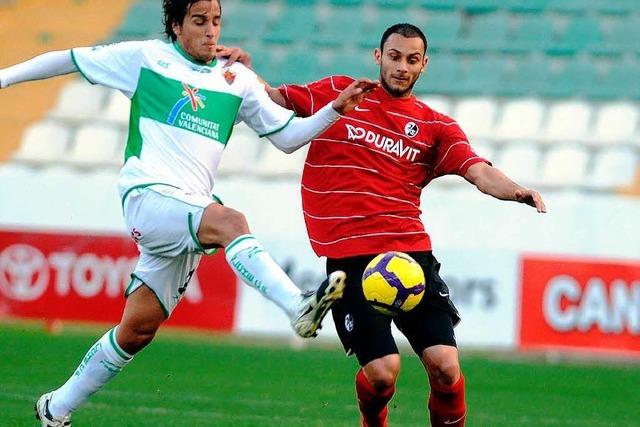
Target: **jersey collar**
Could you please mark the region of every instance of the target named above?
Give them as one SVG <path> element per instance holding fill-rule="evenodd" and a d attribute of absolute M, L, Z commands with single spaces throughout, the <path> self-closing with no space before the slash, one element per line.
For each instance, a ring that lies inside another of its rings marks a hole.
<path fill-rule="evenodd" d="M 193 63 L 201 66 L 205 66 L 214 67 L 217 62 L 217 58 L 213 58 L 212 60 L 208 62 L 204 62 L 196 59 L 187 53 L 177 41 L 174 41 L 173 44 L 174 48 L 178 51 L 178 53 L 189 61 Z"/>

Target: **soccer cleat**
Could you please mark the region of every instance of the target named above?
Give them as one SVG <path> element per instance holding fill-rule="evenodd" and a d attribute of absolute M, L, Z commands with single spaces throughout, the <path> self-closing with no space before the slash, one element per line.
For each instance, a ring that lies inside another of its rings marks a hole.
<path fill-rule="evenodd" d="M 304 338 L 313 337 L 317 335 L 317 330 L 321 328 L 321 323 L 329 309 L 334 302 L 342 297 L 346 279 L 346 274 L 342 271 L 334 271 L 322 283 L 315 292 L 311 291 L 303 294 L 298 316 L 291 322 L 294 331 L 300 336 Z"/>
<path fill-rule="evenodd" d="M 42 424 L 42 427 L 71 427 L 71 419 L 70 415 L 62 417 L 53 417 L 49 410 L 49 403 L 51 399 L 53 392 L 50 392 L 43 395 L 39 398 L 34 406 L 36 419 L 40 420 Z"/>

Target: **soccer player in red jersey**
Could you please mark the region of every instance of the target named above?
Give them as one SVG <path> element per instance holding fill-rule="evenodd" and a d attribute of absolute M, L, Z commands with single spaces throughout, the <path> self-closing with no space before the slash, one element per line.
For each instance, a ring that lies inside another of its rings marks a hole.
<path fill-rule="evenodd" d="M 342 270 L 348 274 L 343 299 L 331 308 L 339 336 L 348 354 L 355 354 L 361 366 L 356 375 L 356 391 L 363 426 L 387 426 L 387 404 L 393 396 L 400 367 L 400 357 L 389 326 L 392 320 L 406 337 L 425 367 L 431 389 L 428 401 L 431 424 L 435 426 L 464 426 L 466 411 L 464 378 L 461 372 L 453 329 L 461 318 L 449 297 L 448 288 L 438 273 L 440 265 L 432 254 L 432 245 L 420 217 L 420 197 L 422 189 L 435 178 L 449 174 L 460 175 L 483 192 L 501 200 L 511 200 L 532 206 L 542 213 L 546 208 L 539 192 L 519 186 L 474 152 L 465 134 L 453 119 L 432 109 L 412 95 L 412 89 L 428 63 L 426 38 L 420 29 L 410 24 L 397 24 L 387 29 L 374 53 L 376 62 L 380 67 L 381 86 L 372 91 L 355 110 L 344 115 L 311 143 L 304 168 L 301 188 L 304 215 L 311 245 L 318 256 L 327 256 L 327 272 Z M 365 267 L 374 256 L 387 251 L 407 252 L 423 266 L 427 283 L 426 296 L 414 310 L 391 318 L 377 312 L 365 302 L 360 279 Z M 302 116 L 313 114 L 355 79 L 345 76 L 331 76 L 306 85 L 287 85 L 268 89 L 271 98 Z"/>

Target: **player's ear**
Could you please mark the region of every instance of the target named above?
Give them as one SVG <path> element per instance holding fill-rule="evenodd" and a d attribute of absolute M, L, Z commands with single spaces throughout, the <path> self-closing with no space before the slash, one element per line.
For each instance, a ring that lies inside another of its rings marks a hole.
<path fill-rule="evenodd" d="M 382 53 L 380 49 L 379 48 L 375 48 L 373 52 L 374 58 L 377 65 L 381 65 L 381 59 Z"/>
<path fill-rule="evenodd" d="M 421 70 L 420 73 L 423 73 L 425 70 L 427 66 L 429 61 L 429 58 L 426 54 L 423 59 L 423 65 Z"/>
<path fill-rule="evenodd" d="M 175 35 L 178 36 L 181 34 L 181 25 L 176 22 L 173 22 L 172 27 L 172 29 Z"/>

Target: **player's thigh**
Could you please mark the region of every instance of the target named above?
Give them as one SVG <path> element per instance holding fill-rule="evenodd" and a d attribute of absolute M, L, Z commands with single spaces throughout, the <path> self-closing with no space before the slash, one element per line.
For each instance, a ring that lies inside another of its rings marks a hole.
<path fill-rule="evenodd" d="M 449 298 L 449 290 L 445 283 L 439 275 L 440 265 L 430 252 L 423 252 L 410 254 L 422 267 L 425 273 L 426 287 L 425 294 L 421 302 L 412 311 L 398 315 L 393 319 L 398 328 L 407 338 L 415 353 L 421 357 L 424 349 L 438 345 L 456 347 L 456 341 L 454 331 L 454 327 L 460 319 L 457 310 Z"/>
<path fill-rule="evenodd" d="M 141 252 L 152 255 L 168 257 L 182 255 L 188 253 L 201 253 L 205 252 L 197 237 L 197 233 L 205 208 L 216 202 L 210 197 L 191 194 L 180 189 L 164 185 L 155 185 L 150 187 L 132 190 L 126 197 L 123 208 L 125 217 L 125 221 L 132 237 L 136 242 Z"/>
<path fill-rule="evenodd" d="M 172 257 L 157 256 L 142 252 L 132 275 L 132 279 L 125 292 L 125 296 L 128 297 L 141 287 L 146 286 L 153 292 L 167 319 L 184 295 L 201 259 L 202 255 L 194 253 L 189 253 Z"/>
<path fill-rule="evenodd" d="M 398 353 L 398 349 L 391 332 L 390 318 L 378 312 L 365 300 L 362 288 L 362 274 L 366 266 L 372 257 L 357 257 L 335 260 L 327 259 L 327 274 L 337 270 L 344 270 L 347 277 L 343 297 L 332 306 L 332 314 L 338 335 L 348 355 L 355 354 L 361 366 L 365 366 L 370 362 L 388 355 Z"/>

